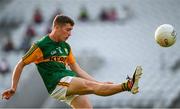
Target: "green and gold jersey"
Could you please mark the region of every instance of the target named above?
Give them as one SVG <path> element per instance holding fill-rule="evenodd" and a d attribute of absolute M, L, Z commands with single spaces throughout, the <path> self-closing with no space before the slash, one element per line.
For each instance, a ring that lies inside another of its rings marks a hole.
<path fill-rule="evenodd" d="M 33 62 L 35 63 L 40 74 L 49 93 L 51 93 L 54 89 L 58 83 L 60 79 L 66 76 L 76 76 L 74 72 L 71 71 L 66 69 L 66 65 L 75 63 L 75 59 L 72 53 L 71 48 L 68 43 L 64 42 L 55 42 L 49 38 L 48 34 L 47 36 L 45 36 L 33 44 L 29 51 L 22 57 L 23 62 L 26 64 L 32 63 Z"/>

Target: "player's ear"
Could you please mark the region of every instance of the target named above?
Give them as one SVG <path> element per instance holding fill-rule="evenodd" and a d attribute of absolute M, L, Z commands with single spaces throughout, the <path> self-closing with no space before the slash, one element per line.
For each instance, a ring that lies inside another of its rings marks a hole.
<path fill-rule="evenodd" d="M 55 24 L 54 27 L 54 29 L 59 29 L 59 26 Z"/>
<path fill-rule="evenodd" d="M 58 24 L 55 22 L 54 21 L 53 28 L 58 29 Z"/>

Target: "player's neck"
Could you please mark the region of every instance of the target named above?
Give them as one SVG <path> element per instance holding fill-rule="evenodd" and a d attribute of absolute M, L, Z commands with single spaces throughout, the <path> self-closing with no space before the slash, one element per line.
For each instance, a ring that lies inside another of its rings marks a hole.
<path fill-rule="evenodd" d="M 54 41 L 55 42 L 61 42 L 58 40 L 58 36 L 52 31 L 49 35 L 50 39 Z"/>

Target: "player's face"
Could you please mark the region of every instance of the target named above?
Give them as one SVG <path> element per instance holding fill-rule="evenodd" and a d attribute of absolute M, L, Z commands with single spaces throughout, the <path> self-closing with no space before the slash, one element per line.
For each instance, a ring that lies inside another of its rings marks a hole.
<path fill-rule="evenodd" d="M 67 24 L 66 24 L 62 26 L 59 27 L 59 32 L 58 30 L 59 36 L 58 34 L 59 38 L 59 41 L 66 41 L 69 37 L 70 35 L 71 37 L 71 32 L 73 28 L 73 25 L 72 27 L 69 23 Z"/>

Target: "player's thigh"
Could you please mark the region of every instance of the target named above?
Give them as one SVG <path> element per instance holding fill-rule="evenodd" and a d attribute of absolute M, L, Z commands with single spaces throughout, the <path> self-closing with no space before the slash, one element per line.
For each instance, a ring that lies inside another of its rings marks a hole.
<path fill-rule="evenodd" d="M 88 108 L 88 109 L 92 108 L 91 102 L 90 101 L 86 95 L 79 95 L 81 96 L 77 96 L 76 99 L 75 97 L 71 103 L 71 106 L 76 109 L 79 108 Z"/>
<path fill-rule="evenodd" d="M 74 77 L 70 83 L 70 85 L 69 86 L 66 94 L 67 96 L 72 95 L 79 94 L 77 95 L 92 94 L 94 93 L 94 88 L 99 84 L 96 82 L 87 80 L 82 78 Z"/>

